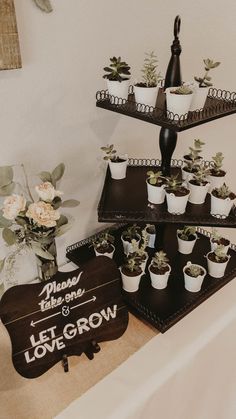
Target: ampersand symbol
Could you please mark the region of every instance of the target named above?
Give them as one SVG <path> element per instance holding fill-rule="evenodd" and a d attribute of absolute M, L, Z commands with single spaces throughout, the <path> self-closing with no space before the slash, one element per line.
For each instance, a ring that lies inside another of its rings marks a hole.
<path fill-rule="evenodd" d="M 70 312 L 69 306 L 62 306 L 62 315 L 64 316 L 68 316 Z"/>

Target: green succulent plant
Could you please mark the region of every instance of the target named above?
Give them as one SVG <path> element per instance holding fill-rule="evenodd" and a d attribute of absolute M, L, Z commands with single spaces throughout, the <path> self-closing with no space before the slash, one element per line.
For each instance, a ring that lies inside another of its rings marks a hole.
<path fill-rule="evenodd" d="M 109 246 L 110 244 L 114 244 L 115 239 L 114 238 L 108 231 L 100 235 L 95 239 L 93 240 L 92 245 L 95 249 L 99 249 L 100 247 Z"/>
<path fill-rule="evenodd" d="M 154 52 L 155 51 L 153 51 L 149 53 L 145 53 L 146 56 L 144 60 L 144 64 L 142 69 L 141 70 L 143 83 L 148 87 L 153 87 L 157 86 L 158 80 L 162 79 L 161 78 L 161 74 L 156 71 L 158 62 L 157 57 Z"/>
<path fill-rule="evenodd" d="M 212 170 L 213 169 L 215 173 L 219 173 L 220 172 L 222 167 L 222 163 L 224 159 L 224 157 L 222 153 L 223 152 L 217 152 L 215 156 L 212 156 L 213 164 Z"/>
<path fill-rule="evenodd" d="M 185 85 L 181 86 L 173 90 L 171 90 L 171 93 L 179 95 L 188 95 L 193 93 L 193 90 L 188 86 Z"/>
<path fill-rule="evenodd" d="M 138 236 L 140 233 L 140 227 L 139 227 L 135 224 L 134 224 L 130 226 L 124 231 L 123 230 L 122 236 L 124 239 L 128 239 L 131 240 L 137 238 L 137 234 Z"/>
<path fill-rule="evenodd" d="M 169 176 L 171 177 L 166 177 L 166 184 L 167 184 L 166 188 L 169 190 L 176 191 L 180 188 L 182 187 L 182 180 L 178 178 L 180 177 L 178 175 L 174 176 L 174 175 Z"/>
<path fill-rule="evenodd" d="M 147 179 L 150 184 L 153 185 L 163 184 L 163 182 L 165 179 L 163 176 L 161 171 L 154 172 L 152 171 L 148 171 L 147 174 L 148 178 Z"/>
<path fill-rule="evenodd" d="M 109 67 L 104 67 L 104 71 L 107 73 L 102 77 L 109 80 L 121 82 L 124 80 L 128 80 L 130 78 L 126 76 L 128 76 L 131 74 L 130 71 L 130 67 L 126 62 L 121 60 L 121 57 L 113 57 L 109 59 L 111 63 Z"/>
<path fill-rule="evenodd" d="M 181 229 L 177 229 L 177 233 L 179 237 L 183 240 L 189 240 L 189 236 L 190 237 L 196 234 L 196 227 L 194 226 L 185 226 Z"/>
<path fill-rule="evenodd" d="M 163 250 L 159 250 L 161 251 L 155 253 L 152 259 L 152 266 L 155 268 L 160 269 L 165 268 L 168 264 L 169 260 L 166 254 Z"/>
<path fill-rule="evenodd" d="M 205 185 L 207 181 L 207 176 L 211 175 L 210 174 L 210 169 L 206 167 L 203 165 L 198 165 L 197 167 L 196 165 L 196 170 L 193 175 L 193 179 L 196 183 L 197 185 L 202 186 L 200 185 Z"/>
<path fill-rule="evenodd" d="M 216 197 L 223 199 L 225 199 L 232 196 L 232 198 L 236 196 L 235 195 L 233 192 L 232 193 L 228 186 L 224 183 L 221 187 L 217 188 L 214 188 L 212 192 Z"/>
<path fill-rule="evenodd" d="M 194 264 L 190 264 L 187 269 L 188 269 L 188 273 L 193 277 L 196 278 L 200 275 L 202 274 L 202 268 L 199 266 Z"/>
<path fill-rule="evenodd" d="M 211 79 L 211 78 L 208 74 L 210 70 L 215 68 L 219 66 L 220 64 L 220 62 L 212 62 L 214 61 L 208 58 L 203 60 L 205 68 L 205 73 L 203 77 L 199 77 L 195 76 L 194 79 L 196 81 L 199 83 L 199 87 L 208 87 L 212 86 Z"/>
<path fill-rule="evenodd" d="M 114 148 L 114 145 L 112 144 L 110 145 L 104 146 L 100 148 L 105 154 L 105 156 L 103 158 L 104 160 L 108 160 L 115 161 L 119 159 L 119 155 L 118 157 L 117 152 Z"/>
<path fill-rule="evenodd" d="M 123 266 L 125 268 L 131 272 L 138 272 L 142 269 L 140 267 L 141 263 L 141 260 L 138 258 L 134 256 L 127 256 L 125 262 Z"/>
<path fill-rule="evenodd" d="M 211 253 L 214 253 L 216 261 L 218 262 L 223 261 L 227 259 L 227 256 L 225 252 L 225 246 L 223 245 L 218 245 L 214 251 Z"/>
<path fill-rule="evenodd" d="M 186 156 L 185 163 L 185 167 L 189 172 L 193 172 L 199 165 L 200 158 L 200 154 L 202 151 L 202 146 L 206 144 L 205 143 L 199 139 L 194 139 L 194 143 L 192 148 L 190 145 L 189 149 L 190 151 Z"/>

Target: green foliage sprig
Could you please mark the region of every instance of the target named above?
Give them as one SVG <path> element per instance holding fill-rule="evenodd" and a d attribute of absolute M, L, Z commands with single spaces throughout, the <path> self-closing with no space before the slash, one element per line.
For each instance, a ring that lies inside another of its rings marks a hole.
<path fill-rule="evenodd" d="M 158 82 L 161 78 L 161 77 L 160 73 L 157 73 L 157 70 L 158 62 L 156 54 L 153 51 L 149 53 L 145 53 L 146 56 L 144 60 L 144 64 L 142 69 L 141 70 L 142 76 L 142 80 L 146 87 L 156 87 Z"/>
<path fill-rule="evenodd" d="M 101 247 L 105 247 L 110 245 L 111 244 L 113 245 L 115 240 L 113 235 L 111 235 L 108 231 L 100 235 L 95 239 L 93 240 L 92 245 L 95 249 L 99 249 Z"/>
<path fill-rule="evenodd" d="M 196 81 L 199 83 L 199 87 L 208 87 L 212 86 L 211 79 L 211 78 L 208 74 L 210 70 L 215 68 L 219 66 L 220 64 L 220 62 L 212 62 L 214 61 L 208 58 L 203 60 L 205 68 L 205 73 L 203 77 L 199 77 L 195 76 L 194 79 Z"/>
<path fill-rule="evenodd" d="M 215 173 L 219 173 L 221 171 L 223 163 L 224 157 L 222 152 L 218 152 L 214 155 L 216 156 L 212 156 L 213 164 L 212 170 L 213 169 Z"/>
<path fill-rule="evenodd" d="M 114 148 L 114 145 L 112 144 L 110 145 L 109 145 L 101 147 L 101 149 L 105 154 L 106 155 L 102 158 L 105 160 L 107 160 L 114 161 L 119 160 L 119 155 L 118 157 L 117 152 Z"/>
<path fill-rule="evenodd" d="M 121 57 L 113 57 L 109 59 L 111 63 L 110 66 L 104 67 L 104 71 L 107 73 L 102 77 L 104 78 L 112 81 L 116 81 L 121 82 L 129 79 L 130 71 L 130 67 L 126 62 L 121 60 Z"/>
<path fill-rule="evenodd" d="M 181 86 L 177 88 L 170 91 L 171 93 L 179 95 L 188 95 L 193 93 L 193 91 L 189 86 L 185 85 L 184 85 L 182 86 Z"/>
<path fill-rule="evenodd" d="M 213 189 L 212 194 L 217 197 L 223 199 L 225 199 L 229 197 L 232 199 L 236 198 L 235 197 L 235 195 L 225 183 L 221 186 L 221 187 Z"/>
<path fill-rule="evenodd" d="M 225 252 L 225 246 L 223 245 L 218 245 L 212 253 L 213 253 L 217 262 L 220 262 L 226 260 L 228 258 Z"/>

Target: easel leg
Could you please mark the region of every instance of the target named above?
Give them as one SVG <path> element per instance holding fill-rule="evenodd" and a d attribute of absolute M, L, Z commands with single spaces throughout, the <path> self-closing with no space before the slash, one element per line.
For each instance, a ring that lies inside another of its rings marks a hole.
<path fill-rule="evenodd" d="M 92 340 L 88 345 L 85 351 L 84 352 L 88 359 L 91 360 L 94 358 L 94 354 L 99 352 L 101 348 L 100 347 L 95 340 Z"/>
<path fill-rule="evenodd" d="M 64 372 L 68 372 L 69 371 L 68 358 L 66 354 L 64 354 L 62 358 L 62 363 L 64 371 Z"/>

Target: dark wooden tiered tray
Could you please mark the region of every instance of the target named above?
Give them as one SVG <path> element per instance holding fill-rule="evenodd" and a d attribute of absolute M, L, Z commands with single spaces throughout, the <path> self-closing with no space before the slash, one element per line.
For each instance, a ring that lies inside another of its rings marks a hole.
<path fill-rule="evenodd" d="M 231 246 L 230 252 L 231 257 L 226 270 L 224 277 L 217 279 L 212 278 L 208 275 L 205 277 L 201 291 L 194 293 L 185 290 L 182 269 L 189 260 L 193 263 L 198 263 L 207 269 L 207 262 L 205 256 L 210 250 L 210 246 L 209 233 L 199 228 L 198 233 L 199 238 L 191 255 L 182 255 L 177 251 L 176 225 L 166 225 L 164 231 L 164 235 L 161 234 L 162 247 L 169 257 L 172 269 L 167 288 L 163 290 L 157 290 L 152 287 L 147 268 L 146 273 L 142 276 L 139 291 L 132 293 L 122 292 L 130 311 L 137 315 L 156 327 L 159 331 L 164 332 L 185 316 L 236 276 L 236 254 L 234 245 Z M 91 237 L 68 247 L 67 252 L 68 259 L 81 266 L 95 256 L 91 241 L 103 232 L 101 232 Z M 124 225 L 114 226 L 112 234 L 115 236 L 115 242 L 116 250 L 114 255 L 114 259 L 119 267 L 123 262 L 124 256 L 123 249 L 120 237 L 122 232 L 128 226 Z M 150 260 L 155 251 L 154 249 L 148 249 L 149 259 L 147 266 L 150 262 Z"/>

